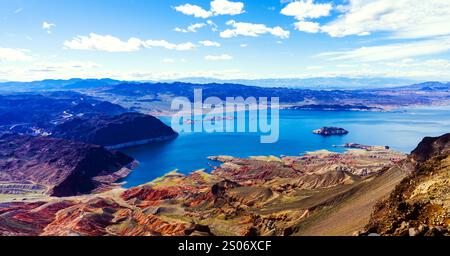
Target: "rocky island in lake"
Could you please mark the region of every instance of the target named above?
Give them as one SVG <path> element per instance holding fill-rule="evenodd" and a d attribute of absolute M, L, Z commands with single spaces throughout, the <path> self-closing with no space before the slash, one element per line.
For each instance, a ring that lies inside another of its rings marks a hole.
<path fill-rule="evenodd" d="M 341 135 L 345 135 L 349 133 L 348 131 L 342 128 L 336 127 L 323 127 L 319 129 L 313 131 L 313 133 L 318 134 L 324 136 Z"/>

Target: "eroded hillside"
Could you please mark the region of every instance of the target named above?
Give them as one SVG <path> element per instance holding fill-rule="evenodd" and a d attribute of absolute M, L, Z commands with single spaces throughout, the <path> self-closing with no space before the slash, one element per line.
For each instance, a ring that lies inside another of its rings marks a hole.
<path fill-rule="evenodd" d="M 377 205 L 369 224 L 367 226 L 367 232 L 376 233 L 383 235 L 408 235 L 412 236 L 421 235 L 450 235 L 450 134 L 435 138 L 425 138 L 412 153 L 409 158 L 411 162 L 416 164 L 414 174 L 403 180 L 387 199 L 382 201 Z"/>
<path fill-rule="evenodd" d="M 212 157 L 223 163 L 211 173 L 196 171 L 187 176 L 173 172 L 147 184 L 126 190 L 117 189 L 98 194 L 77 197 L 53 198 L 31 202 L 15 202 L 0 204 L 0 233 L 4 235 L 175 235 L 299 235 L 312 233 L 308 227 L 315 227 L 323 234 L 348 235 L 361 228 L 367 223 L 373 205 L 378 200 L 389 193 L 406 174 L 406 167 L 402 164 L 406 156 L 383 148 L 376 148 L 372 150 L 351 150 L 344 154 L 322 151 L 296 157 L 257 157 L 242 159 L 224 156 Z M 341 222 L 327 226 L 325 224 L 340 215 Z"/>

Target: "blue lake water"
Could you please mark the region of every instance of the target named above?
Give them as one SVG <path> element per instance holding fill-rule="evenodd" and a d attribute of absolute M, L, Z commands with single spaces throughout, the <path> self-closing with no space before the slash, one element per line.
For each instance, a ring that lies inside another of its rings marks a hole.
<path fill-rule="evenodd" d="M 438 136 L 450 131 L 450 107 L 439 107 L 435 108 L 421 108 L 392 112 L 349 112 L 280 110 L 280 134 L 278 142 L 273 144 L 260 144 L 260 134 L 254 133 L 181 133 L 175 140 L 127 149 L 123 151 L 138 160 L 140 164 L 124 181 L 128 182 L 125 187 L 136 186 L 148 182 L 173 170 L 177 169 L 182 173 L 189 173 L 195 170 L 208 168 L 211 163 L 206 157 L 217 155 L 229 155 L 239 157 L 244 157 L 264 155 L 299 155 L 309 151 L 324 149 L 335 151 L 344 151 L 344 149 L 332 145 L 340 145 L 351 142 L 369 145 L 386 145 L 398 151 L 410 153 L 424 136 Z M 347 136 L 339 136 L 324 137 L 312 133 L 313 130 L 324 126 L 336 126 L 344 128 L 350 132 Z M 170 125 L 170 120 L 166 118 L 160 119 Z"/>

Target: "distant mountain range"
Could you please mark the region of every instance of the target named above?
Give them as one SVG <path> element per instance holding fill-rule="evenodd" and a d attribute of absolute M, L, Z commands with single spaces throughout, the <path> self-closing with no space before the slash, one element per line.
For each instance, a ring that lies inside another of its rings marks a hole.
<path fill-rule="evenodd" d="M 12 81 L 4 82 L 0 82 L 0 92 L 23 92 L 34 91 L 57 90 L 63 90 L 84 89 L 88 89 L 105 87 L 114 85 L 122 83 L 122 81 L 115 80 L 106 78 L 104 79 L 88 79 L 72 78 L 74 79 L 62 80 L 54 80 L 52 79 L 36 81 L 26 82 L 16 82 Z"/>
<path fill-rule="evenodd" d="M 360 78 L 338 77 L 328 77 L 306 78 L 284 78 L 262 79 L 240 79 L 224 80 L 211 78 L 197 77 L 193 77 L 189 78 L 183 78 L 175 80 L 165 80 L 159 82 L 166 82 L 170 83 L 175 82 L 198 83 L 200 84 L 217 83 L 227 83 L 266 87 L 285 87 L 292 88 L 315 89 L 357 89 L 378 88 L 405 85 L 422 82 L 417 80 L 397 78 Z"/>
<path fill-rule="evenodd" d="M 248 86 L 240 84 L 220 84 L 216 83 L 204 84 L 197 84 L 189 83 L 176 82 L 172 83 L 122 83 L 103 91 L 99 91 L 97 95 L 101 97 L 104 96 L 106 100 L 114 100 L 122 102 L 132 109 L 141 108 L 139 111 L 151 111 L 156 104 L 148 103 L 149 109 L 142 109 L 142 104 L 141 99 L 150 99 L 154 101 L 158 100 L 158 106 L 162 102 L 170 103 L 170 99 L 174 97 L 186 97 L 193 100 L 193 93 L 194 89 L 202 89 L 203 98 L 214 96 L 224 100 L 228 97 L 278 97 L 281 104 L 291 107 L 307 105 L 311 108 L 316 108 L 312 105 L 321 105 L 324 109 L 328 109 L 332 105 L 334 109 L 339 105 L 351 106 L 352 110 L 355 106 L 365 109 L 366 107 L 383 108 L 392 108 L 404 106 L 419 105 L 448 105 L 450 101 L 450 83 L 429 82 L 404 86 L 379 88 L 352 90 L 317 90 L 294 88 L 266 87 Z"/>
<path fill-rule="evenodd" d="M 319 78 L 293 78 L 271 79 L 245 79 L 223 80 L 211 78 L 197 77 L 185 78 L 174 80 L 152 81 L 125 81 L 136 83 L 172 83 L 181 82 L 185 83 L 206 84 L 214 83 L 223 84 L 238 84 L 250 86 L 269 87 L 283 87 L 309 89 L 362 89 L 379 88 L 399 86 L 403 86 L 420 82 L 415 80 L 395 78 L 351 78 L 341 77 Z M 74 78 L 66 80 L 56 80 L 50 79 L 46 80 L 26 82 L 4 81 L 0 81 L 0 92 L 5 91 L 13 91 L 17 92 L 43 90 L 61 90 L 84 89 L 92 89 L 106 87 L 126 82 L 107 78 L 101 79 L 86 79 Z"/>
<path fill-rule="evenodd" d="M 228 97 L 278 97 L 285 107 L 301 107 L 306 104 L 310 108 L 339 109 L 339 105 L 344 105 L 354 109 L 356 105 L 358 109 L 383 109 L 419 105 L 450 105 L 450 83 L 434 82 L 429 82 L 400 85 L 401 80 L 384 81 L 384 78 L 369 80 L 347 78 L 323 79 L 320 86 L 320 79 L 310 79 L 310 85 L 291 87 L 279 87 L 274 85 L 270 87 L 253 86 L 237 83 L 199 83 L 177 82 L 146 82 L 124 81 L 109 79 L 81 79 L 75 78 L 67 80 L 46 80 L 30 82 L 12 82 L 0 83 L 0 94 L 14 94 L 22 92 L 47 93 L 61 91 L 74 91 L 99 98 L 105 101 L 116 103 L 134 111 L 148 113 L 165 112 L 169 110 L 171 99 L 180 96 L 193 99 L 194 89 L 202 89 L 204 98 L 214 96 L 224 100 Z M 293 83 L 300 80 L 264 80 L 268 86 L 270 81 L 277 85 L 281 81 L 289 81 Z M 359 82 L 370 83 L 373 85 L 364 88 L 357 89 Z M 333 80 L 335 85 L 340 84 L 343 89 L 331 89 Z M 309 80 L 303 80 L 304 84 Z M 307 89 L 311 86 L 315 89 Z"/>

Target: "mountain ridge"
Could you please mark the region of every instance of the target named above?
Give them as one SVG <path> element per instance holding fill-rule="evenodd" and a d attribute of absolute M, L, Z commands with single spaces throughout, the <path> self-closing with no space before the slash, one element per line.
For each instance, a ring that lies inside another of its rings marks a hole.
<path fill-rule="evenodd" d="M 17 184 L 30 182 L 41 185 L 46 186 L 45 194 L 56 196 L 66 196 L 90 193 L 97 189 L 104 189 L 112 185 L 113 182 L 126 176 L 130 171 L 134 159 L 124 154 L 117 151 L 109 151 L 100 146 L 78 142 L 40 136 L 35 137 L 23 135 L 5 134 L 0 137 L 0 182 L 7 183 L 16 182 Z"/>
<path fill-rule="evenodd" d="M 388 197 L 381 201 L 376 205 L 371 217 L 370 221 L 365 228 L 364 234 L 375 233 L 390 236 L 433 236 L 450 235 L 450 193 L 449 189 L 450 177 L 450 133 L 437 137 L 427 137 L 422 140 L 417 147 L 411 154 L 410 158 L 416 166 L 412 174 L 403 180 Z"/>

